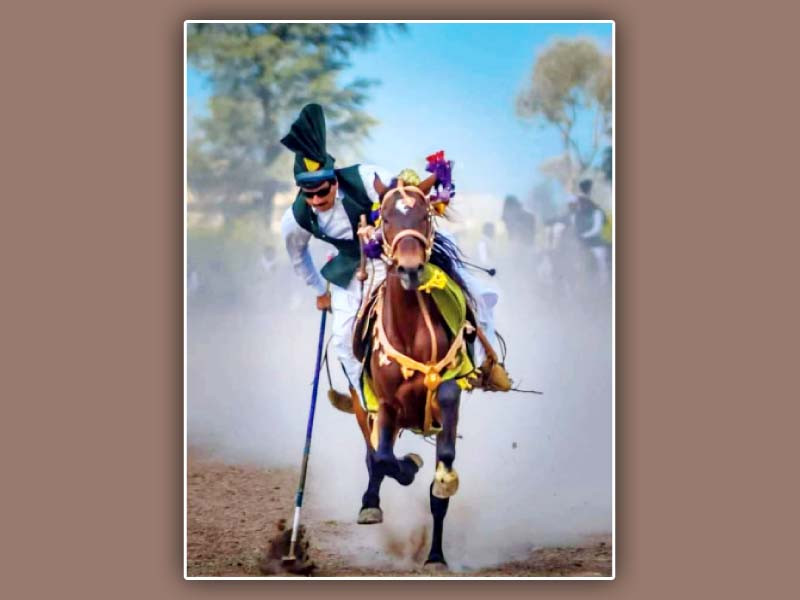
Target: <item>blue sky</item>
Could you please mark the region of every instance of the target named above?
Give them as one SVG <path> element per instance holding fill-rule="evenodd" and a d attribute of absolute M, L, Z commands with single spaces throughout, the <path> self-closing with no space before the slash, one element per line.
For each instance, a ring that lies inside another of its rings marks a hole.
<path fill-rule="evenodd" d="M 341 74 L 343 84 L 356 77 L 380 79 L 381 84 L 372 88 L 365 109 L 381 122 L 362 145 L 359 160 L 380 165 L 394 172 L 408 166 L 423 171 L 425 155 L 442 148 L 456 163 L 454 176 L 459 192 L 502 195 L 513 193 L 524 198 L 541 178 L 537 171 L 539 162 L 563 152 L 559 136 L 553 128 L 520 121 L 514 113 L 515 98 L 529 77 L 538 54 L 557 38 L 590 37 L 608 52 L 611 48 L 612 24 L 564 24 L 536 23 L 488 24 L 480 23 L 432 24 L 410 23 L 406 33 L 382 33 L 374 45 L 351 55 L 352 66 Z M 190 69 L 187 82 L 190 112 L 202 111 L 209 92 L 200 75 Z"/>

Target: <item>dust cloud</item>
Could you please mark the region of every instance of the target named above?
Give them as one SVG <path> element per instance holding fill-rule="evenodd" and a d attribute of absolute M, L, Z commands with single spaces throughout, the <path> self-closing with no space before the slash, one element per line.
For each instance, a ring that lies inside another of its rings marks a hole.
<path fill-rule="evenodd" d="M 488 281 L 501 292 L 495 314 L 497 327 L 508 343 L 507 368 L 518 387 L 541 390 L 544 395 L 474 392 L 463 395 L 455 466 L 460 476 L 460 490 L 451 500 L 444 530 L 444 550 L 451 567 L 457 570 L 486 566 L 519 557 L 520 553 L 542 546 L 577 543 L 589 535 L 612 531 L 612 334 L 610 289 L 588 278 L 565 291 L 538 278 L 534 252 L 501 245 L 496 252 L 497 277 Z M 299 468 L 310 399 L 320 315 L 313 307 L 314 294 L 293 272 L 282 254 L 251 301 L 221 305 L 189 299 L 187 335 L 187 428 L 189 449 L 230 463 Z M 363 443 L 354 418 L 331 408 L 326 399 L 327 382 L 322 370 L 306 492 L 306 507 L 319 518 L 354 523 L 367 480 Z M 352 555 L 365 565 L 390 560 L 417 561 L 420 546 L 429 543 L 431 519 L 428 504 L 428 489 L 435 465 L 434 446 L 406 431 L 398 440 L 396 453 L 418 452 L 426 462 L 413 485 L 404 488 L 388 478 L 381 489 L 384 524 L 358 528 L 360 550 Z M 333 381 L 342 391 L 344 378 L 331 350 Z"/>

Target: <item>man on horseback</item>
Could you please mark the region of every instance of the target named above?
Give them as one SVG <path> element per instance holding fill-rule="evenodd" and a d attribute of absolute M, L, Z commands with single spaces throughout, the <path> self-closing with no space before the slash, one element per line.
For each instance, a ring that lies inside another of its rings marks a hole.
<path fill-rule="evenodd" d="M 294 269 L 317 293 L 316 307 L 321 310 L 331 310 L 333 314 L 332 343 L 352 389 L 360 391 L 361 364 L 354 355 L 351 341 L 354 321 L 362 301 L 362 283 L 354 276 L 360 262 L 361 250 L 358 233 L 362 216 L 366 216 L 367 225 L 375 225 L 373 206 L 380 201 L 372 183 L 376 175 L 388 182 L 390 178 L 385 170 L 369 165 L 355 165 L 339 169 L 334 168 L 334 159 L 326 150 L 325 118 L 322 108 L 316 104 L 308 104 L 302 111 L 281 143 L 295 153 L 294 176 L 299 189 L 296 199 L 283 216 L 281 226 L 282 235 Z M 312 236 L 334 246 L 338 253 L 318 273 L 307 247 Z M 487 389 L 508 390 L 511 382 L 500 364 L 491 364 L 485 371 L 484 383 Z M 479 301 L 477 319 L 493 335 L 492 307 L 496 301 L 496 294 L 493 300 Z M 329 395 L 332 405 L 343 410 L 351 411 L 351 396 L 332 390 Z M 385 277 L 386 271 L 383 263 L 376 259 L 372 264 L 371 282 L 376 287 Z M 482 298 L 481 294 L 472 294 L 477 298 Z"/>

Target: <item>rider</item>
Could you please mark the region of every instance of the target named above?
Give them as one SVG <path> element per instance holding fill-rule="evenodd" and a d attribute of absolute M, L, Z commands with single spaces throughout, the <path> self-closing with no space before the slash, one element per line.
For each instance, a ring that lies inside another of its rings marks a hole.
<path fill-rule="evenodd" d="M 297 197 L 282 218 L 281 232 L 294 269 L 317 293 L 316 307 L 320 310 L 331 310 L 333 318 L 331 342 L 343 367 L 351 388 L 358 389 L 362 366 L 353 354 L 351 339 L 355 317 L 361 303 L 362 285 L 354 275 L 360 260 L 360 247 L 357 234 L 361 215 L 367 215 L 368 223 L 372 224 L 372 205 L 380 200 L 373 186 L 375 173 L 384 181 L 392 179 L 385 170 L 371 165 L 354 165 L 334 170 L 334 159 L 326 150 L 325 114 L 317 103 L 305 106 L 281 143 L 295 153 L 294 176 L 299 189 Z M 308 247 L 311 236 L 335 246 L 337 253 L 318 273 L 313 263 Z M 478 300 L 478 320 L 489 336 L 493 335 L 493 318 L 491 309 L 496 301 L 480 302 L 481 292 L 475 289 Z M 333 405 L 345 411 L 351 406 L 350 396 L 331 389 L 329 396 Z M 506 372 L 498 364 L 492 371 L 496 388 L 508 388 Z M 372 262 L 374 286 L 385 278 L 385 265 L 376 259 Z M 474 278 L 467 278 L 468 285 L 472 291 Z"/>

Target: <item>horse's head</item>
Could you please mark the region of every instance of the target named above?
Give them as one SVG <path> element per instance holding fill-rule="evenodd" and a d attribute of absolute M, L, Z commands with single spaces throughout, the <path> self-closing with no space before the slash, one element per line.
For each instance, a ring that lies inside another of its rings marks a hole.
<path fill-rule="evenodd" d="M 391 261 L 391 269 L 396 271 L 405 290 L 415 290 L 422 283 L 421 276 L 432 249 L 434 232 L 433 225 L 433 212 L 427 196 L 436 179 L 434 174 L 415 186 L 408 185 L 401 179 L 397 179 L 397 184 L 391 188 L 387 187 L 376 174 L 374 181 L 374 187 L 381 200 L 381 226 L 384 249 L 384 253 Z"/>

